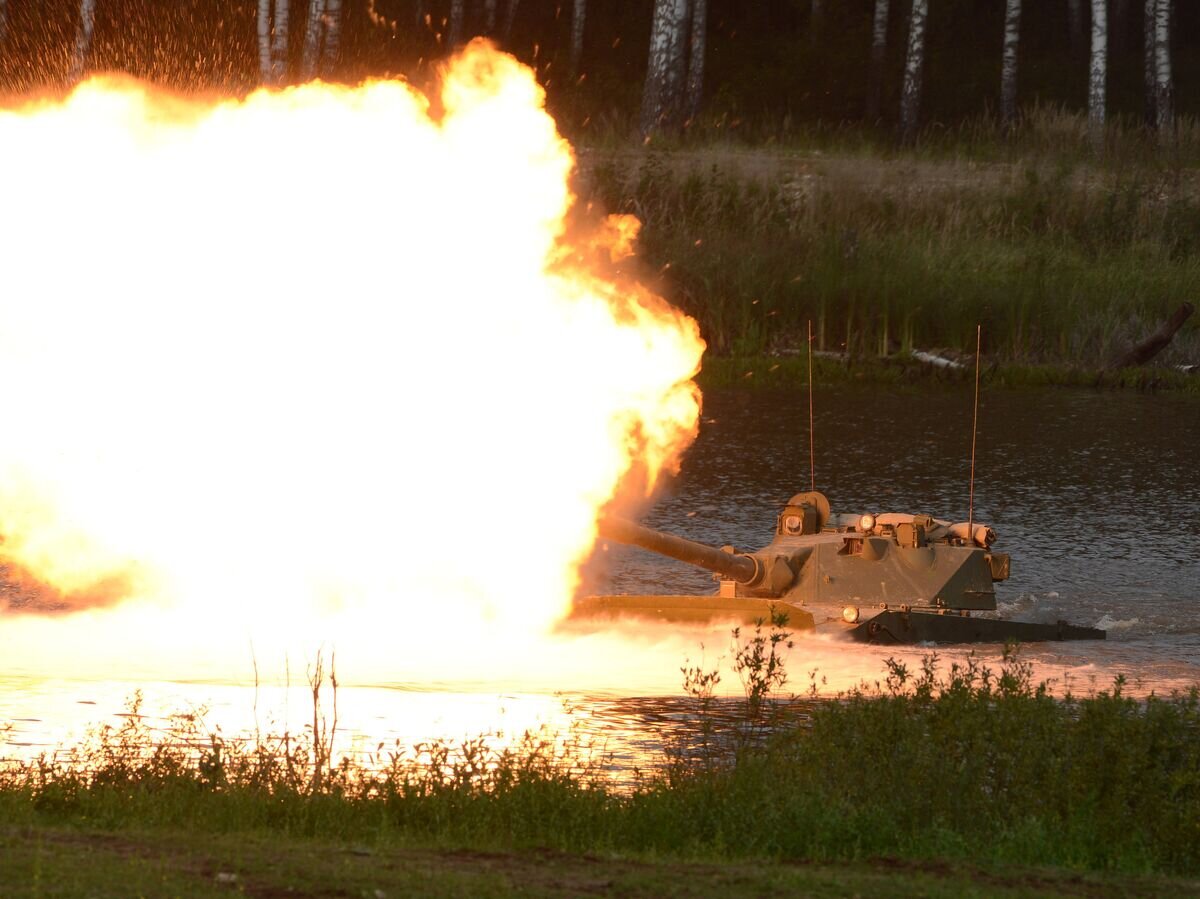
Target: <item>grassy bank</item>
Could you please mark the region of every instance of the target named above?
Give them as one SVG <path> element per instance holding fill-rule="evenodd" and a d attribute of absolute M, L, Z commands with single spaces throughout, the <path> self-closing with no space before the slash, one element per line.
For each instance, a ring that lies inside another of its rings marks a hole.
<path fill-rule="evenodd" d="M 1153 392 L 1160 390 L 1200 395 L 1200 373 L 1187 374 L 1171 368 L 1147 367 L 1106 371 L 1091 367 L 1048 363 L 1000 362 L 984 359 L 981 368 L 981 383 L 984 388 L 1014 389 L 1060 387 L 1106 390 L 1120 389 Z M 965 354 L 958 359 L 962 368 L 948 369 L 924 363 L 905 352 L 886 357 L 868 356 L 838 358 L 816 357 L 813 361 L 813 382 L 819 386 L 854 384 L 961 388 L 968 391 L 974 378 L 974 360 Z M 705 356 L 697 381 L 703 389 L 738 386 L 789 389 L 807 388 L 808 380 L 808 361 L 801 350 L 791 355 Z"/>
<path fill-rule="evenodd" d="M 661 768 L 624 787 L 613 786 L 600 765 L 533 736 L 508 749 L 435 744 L 377 757 L 372 764 L 336 763 L 324 728 L 241 744 L 208 732 L 197 719 L 185 719 L 168 739 L 149 732 L 134 709 L 122 727 L 102 729 L 70 758 L 9 766 L 0 780 L 0 893 L 38 895 L 31 884 L 61 882 L 69 895 L 88 875 L 60 862 L 83 854 L 136 878 L 214 877 L 228 868 L 245 880 L 315 884 L 330 878 L 446 893 L 505 892 L 523 883 L 523 869 L 544 863 L 562 879 L 533 878 L 540 892 L 571 891 L 586 871 L 620 891 L 655 892 L 694 875 L 693 892 L 798 889 L 883 894 L 883 872 L 914 894 L 945 894 L 984 883 L 983 895 L 1042 894 L 1069 887 L 1067 871 L 1127 875 L 1095 893 L 1196 888 L 1200 865 L 1200 693 L 1136 701 L 1114 689 L 1082 698 L 1056 699 L 1030 680 L 1029 668 L 1012 655 L 996 673 L 973 664 L 940 672 L 932 655 L 919 673 L 892 662 L 878 684 L 818 705 L 803 726 L 769 698 L 785 681 L 774 652 L 782 631 L 758 631 L 744 639 L 735 660 L 748 689 L 744 715 L 731 725 L 712 715 L 711 673 L 690 670 L 684 684 L 696 703 L 697 731 L 687 744 L 668 746 Z"/>
<path fill-rule="evenodd" d="M 1132 343 L 1148 335 L 1182 303 L 1200 294 L 1200 192 L 1189 170 L 1162 165 L 1160 156 L 1101 169 L 1067 161 L 994 163 L 900 157 L 741 152 L 713 149 L 669 151 L 595 150 L 584 154 L 583 196 L 643 220 L 640 253 L 669 299 L 697 318 L 715 356 L 748 356 L 801 345 L 811 319 L 819 349 L 872 358 L 920 348 L 973 349 L 976 324 L 983 326 L 985 353 L 996 362 L 1097 368 L 1106 364 Z M 1200 360 L 1200 328 L 1191 321 L 1160 359 L 1167 365 Z"/>

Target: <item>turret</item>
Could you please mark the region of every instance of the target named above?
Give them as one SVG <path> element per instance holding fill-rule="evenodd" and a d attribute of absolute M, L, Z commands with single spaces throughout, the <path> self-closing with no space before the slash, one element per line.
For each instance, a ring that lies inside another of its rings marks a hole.
<path fill-rule="evenodd" d="M 720 549 L 646 527 L 618 517 L 608 516 L 599 522 L 599 536 L 611 541 L 634 546 L 709 570 L 745 588 L 747 594 L 768 597 L 782 597 L 794 586 L 803 563 L 812 552 L 812 546 L 803 544 L 781 545 L 777 542 L 757 552 L 739 552 L 729 545 Z M 829 502 L 822 494 L 813 492 L 794 496 L 780 514 L 777 523 L 777 535 L 810 536 L 820 533 L 830 516 Z"/>

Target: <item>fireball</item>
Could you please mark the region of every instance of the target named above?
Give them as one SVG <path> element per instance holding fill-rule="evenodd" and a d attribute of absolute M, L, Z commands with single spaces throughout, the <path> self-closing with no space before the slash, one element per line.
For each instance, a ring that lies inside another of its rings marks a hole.
<path fill-rule="evenodd" d="M 10 173 L 0 225 L 0 367 L 8 424 L 0 444 L 0 563 L 61 614 L 4 613 L 0 655 L 14 665 L 111 672 L 134 662 L 170 677 L 203 661 L 215 669 L 257 652 L 302 652 L 322 641 L 337 641 L 340 655 L 383 672 L 401 656 L 431 657 L 430 641 L 453 641 L 460 659 L 502 639 L 528 653 L 566 611 L 594 539 L 597 514 L 628 483 L 649 484 L 673 466 L 696 432 L 700 397 L 692 381 L 703 349 L 696 324 L 622 272 L 636 223 L 620 218 L 568 229 L 574 156 L 547 113 L 532 71 L 479 41 L 447 63 L 435 97 L 396 80 L 341 87 L 318 83 L 213 103 L 181 99 L 131 81 L 91 80 L 64 99 L 0 112 L 0 140 Z"/>

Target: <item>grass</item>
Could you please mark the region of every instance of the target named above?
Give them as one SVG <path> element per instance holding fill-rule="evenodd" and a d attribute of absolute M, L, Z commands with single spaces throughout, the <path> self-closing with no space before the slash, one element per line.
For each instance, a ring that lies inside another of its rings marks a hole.
<path fill-rule="evenodd" d="M 1063 163 L 1052 166 L 1031 162 L 994 168 L 972 164 L 926 164 L 912 159 L 740 156 L 710 151 L 674 153 L 639 151 L 587 154 L 581 194 L 610 210 L 634 213 L 644 222 L 639 253 L 670 300 L 698 319 L 714 354 L 729 357 L 752 356 L 801 345 L 808 321 L 813 321 L 818 348 L 863 357 L 887 356 L 916 349 L 973 349 L 976 324 L 982 324 L 986 353 L 993 362 L 1099 368 L 1156 328 L 1176 307 L 1200 294 L 1200 192 L 1191 175 L 1150 162 L 1105 171 Z M 1200 328 L 1189 322 L 1160 360 L 1167 365 L 1195 361 L 1200 355 Z"/>
<path fill-rule="evenodd" d="M 522 852 L 477 852 L 389 846 L 373 847 L 282 835 L 223 836 L 200 833 L 131 831 L 115 835 L 64 827 L 46 827 L 31 831 L 0 828 L 0 884 L 7 898 L 84 895 L 98 899 L 138 896 L 341 896 L 370 898 L 408 896 L 576 896 L 593 893 L 627 896 L 705 896 L 756 897 L 767 895 L 930 897 L 1140 896 L 1171 890 L 1183 895 L 1196 889 L 1196 882 L 1162 877 L 1091 875 L 1043 869 L 940 863 L 912 863 L 892 858 L 863 863 L 793 864 L 767 862 L 713 863 L 567 854 L 546 850 Z"/>
<path fill-rule="evenodd" d="M 748 699 L 737 721 L 713 714 L 714 673 L 687 668 L 684 687 L 695 700 L 699 739 L 669 747 L 661 767 L 622 787 L 608 780 L 599 762 L 536 734 L 505 750 L 475 741 L 380 753 L 363 765 L 335 758 L 318 688 L 314 687 L 314 726 L 303 733 L 238 742 L 209 731 L 198 717 L 181 717 L 171 735 L 155 735 L 141 722 L 136 697 L 123 726 L 102 728 L 65 758 L 9 765 L 0 779 L 0 893 L 7 895 L 116 895 L 93 887 L 111 882 L 137 885 L 119 895 L 212 892 L 240 884 L 260 896 L 297 884 L 317 895 L 334 882 L 341 894 L 370 896 L 375 889 L 447 894 L 576 893 L 595 883 L 622 893 L 753 894 L 784 888 L 828 894 L 1023 895 L 1086 891 L 1097 895 L 1196 890 L 1200 867 L 1200 691 L 1136 701 L 1123 695 L 1121 682 L 1092 696 L 1055 698 L 1014 652 L 993 672 L 973 661 L 942 673 L 933 654 L 915 674 L 891 661 L 879 683 L 812 705 L 803 724 L 776 697 L 788 681 L 780 656 L 788 636 L 778 621 L 736 636 L 734 660 Z"/>
<path fill-rule="evenodd" d="M 1120 389 L 1154 392 L 1161 390 L 1200 395 L 1200 375 L 1153 367 L 1102 371 L 1085 366 L 1061 364 L 1025 364 L 1018 362 L 997 362 L 985 359 L 980 373 L 983 387 L 1013 389 L 1057 388 Z M 844 358 L 816 357 L 813 361 L 813 381 L 819 385 L 856 384 L 932 387 L 965 387 L 974 377 L 973 359 L 959 356 L 963 369 L 947 370 L 922 363 L 905 352 L 886 357 L 848 356 Z M 705 389 L 730 386 L 795 389 L 808 385 L 808 362 L 802 351 L 793 355 L 705 356 L 697 382 Z"/>
<path fill-rule="evenodd" d="M 746 116 L 717 108 L 708 109 L 679 132 L 656 134 L 649 145 L 663 152 L 714 148 L 920 161 L 1031 164 L 1045 167 L 1088 166 L 1111 172 L 1139 168 L 1161 171 L 1200 166 L 1200 120 L 1190 115 L 1177 116 L 1173 139 L 1166 144 L 1136 116 L 1116 114 L 1107 123 L 1103 153 L 1098 156 L 1092 145 L 1086 113 L 1057 103 L 1035 102 L 1022 108 L 1014 125 L 1007 128 L 991 109 L 950 122 L 935 121 L 925 125 L 911 144 L 899 143 L 895 126 L 870 124 L 854 118 L 826 119 L 797 117 L 786 113 Z M 566 136 L 578 145 L 598 149 L 626 148 L 644 141 L 638 130 L 636 98 L 624 100 L 631 111 L 600 103 L 594 98 L 563 91 L 549 94 L 548 105 Z"/>

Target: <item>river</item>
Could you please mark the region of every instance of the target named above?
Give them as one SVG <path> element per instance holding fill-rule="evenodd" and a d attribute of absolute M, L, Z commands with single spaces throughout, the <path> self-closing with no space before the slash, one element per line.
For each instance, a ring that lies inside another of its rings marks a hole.
<path fill-rule="evenodd" d="M 1002 615 L 1023 620 L 1063 620 L 1108 629 L 1108 641 L 1030 644 L 1021 653 L 1058 691 L 1107 689 L 1119 675 L 1135 695 L 1185 689 L 1200 682 L 1200 477 L 1195 469 L 1200 438 L 1200 397 L 1124 392 L 985 390 L 979 416 L 974 516 L 998 531 L 997 549 L 1013 555 L 1012 577 L 997 587 Z M 678 654 L 659 658 L 657 671 L 588 683 L 496 677 L 431 683 L 412 678 L 340 686 L 339 725 L 343 750 L 364 753 L 440 738 L 456 740 L 484 733 L 502 742 L 537 728 L 604 750 L 622 771 L 654 763 L 668 734 L 687 729 L 692 707 L 678 689 L 678 667 L 688 660 Z M 923 512 L 957 520 L 967 517 L 972 410 L 969 386 L 914 390 L 858 386 L 816 391 L 815 478 L 837 512 Z M 778 509 L 792 494 L 809 488 L 809 410 L 806 392 L 730 389 L 706 393 L 700 437 L 642 519 L 648 524 L 701 542 L 756 548 L 769 541 Z M 299 672 L 291 685 L 253 685 L 243 673 L 198 682 L 57 678 L 8 667 L 0 659 L 0 721 L 13 724 L 0 756 L 28 758 L 78 740 L 92 724 L 116 721 L 134 690 L 142 690 L 147 723 L 166 730 L 168 713 L 202 708 L 228 734 L 301 727 L 311 714 L 311 698 Z M 895 655 L 915 665 L 932 647 L 904 649 L 849 645 L 828 637 L 799 636 L 789 662 L 791 689 L 804 694 L 815 684 L 823 695 L 883 677 L 885 659 Z M 710 575 L 636 550 L 614 545 L 586 566 L 587 585 L 598 592 L 712 592 Z M 729 655 L 729 633 L 688 633 L 682 642 L 708 663 Z M 974 651 L 981 662 L 998 667 L 1001 646 L 936 648 L 944 666 Z M 722 686 L 736 693 L 737 679 L 727 671 Z"/>

